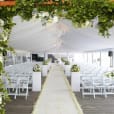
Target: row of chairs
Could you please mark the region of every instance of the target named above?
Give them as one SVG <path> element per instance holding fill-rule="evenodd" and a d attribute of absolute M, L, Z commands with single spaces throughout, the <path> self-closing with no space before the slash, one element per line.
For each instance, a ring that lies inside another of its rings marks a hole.
<path fill-rule="evenodd" d="M 95 75 L 100 75 L 107 71 L 109 69 L 106 67 L 102 67 L 101 65 L 101 67 L 96 65 L 84 64 L 78 64 L 79 67 L 80 67 L 80 71 L 81 75 L 85 75 L 85 76 L 93 74 L 92 75 L 94 74 Z M 72 63 L 69 65 L 62 65 L 63 69 L 64 67 L 65 74 L 66 76 L 70 76 L 71 74 L 71 68 L 73 64 L 77 64 L 78 63 Z"/>
<path fill-rule="evenodd" d="M 104 76 L 96 76 L 98 77 L 90 76 L 83 76 L 85 77 L 81 77 L 81 84 L 82 96 L 84 97 L 86 95 L 93 95 L 94 99 L 96 95 L 101 95 L 105 96 L 106 99 L 108 95 L 114 94 L 114 79 L 113 78 L 109 78 Z"/>
<path fill-rule="evenodd" d="M 106 99 L 108 95 L 114 94 L 114 79 L 112 78 L 107 77 L 105 74 L 107 72 L 111 70 L 113 70 L 107 67 L 99 66 L 93 64 L 89 65 L 91 64 L 80 64 L 81 74 L 81 88 L 82 96 L 84 97 L 86 95 L 91 95 L 95 98 L 96 95 L 100 95 L 105 97 Z"/>
<path fill-rule="evenodd" d="M 17 64 L 11 66 L 7 66 L 5 69 L 7 74 L 9 78 L 9 81 L 8 78 L 5 76 L 4 75 L 2 79 L 7 90 L 9 95 L 12 96 L 14 96 L 15 100 L 17 96 L 25 96 L 27 100 L 27 97 L 29 93 L 29 89 L 32 89 L 32 81 L 33 83 L 32 78 L 33 67 L 35 64 L 39 64 L 41 67 L 42 63 L 34 62 L 31 63 L 29 62 L 25 63 Z M 48 68 L 48 70 L 49 70 L 51 63 Z"/>
<path fill-rule="evenodd" d="M 10 76 L 9 80 L 8 78 L 4 78 L 3 80 L 5 81 L 3 81 L 6 89 L 8 93 L 8 95 L 13 96 L 14 96 L 15 100 L 17 96 L 25 96 L 25 97 L 27 101 L 27 97 L 29 93 L 29 77 L 27 76 L 21 75 L 23 74 L 19 74 L 16 76 Z"/>
<path fill-rule="evenodd" d="M 105 74 L 107 72 L 112 70 L 112 68 L 105 67 L 101 66 L 98 66 L 93 64 L 89 65 L 91 64 L 81 64 L 83 63 L 77 65 L 80 66 L 80 71 L 81 79 L 80 83 L 81 81 L 81 88 L 82 96 L 85 97 L 86 95 L 90 95 L 94 97 L 95 99 L 96 95 L 100 95 L 105 97 L 106 99 L 108 95 L 113 95 L 114 93 L 114 79 L 112 78 L 107 77 Z M 70 67 L 69 70 L 67 68 L 66 72 L 70 72 Z M 74 62 L 73 64 L 75 64 Z"/>

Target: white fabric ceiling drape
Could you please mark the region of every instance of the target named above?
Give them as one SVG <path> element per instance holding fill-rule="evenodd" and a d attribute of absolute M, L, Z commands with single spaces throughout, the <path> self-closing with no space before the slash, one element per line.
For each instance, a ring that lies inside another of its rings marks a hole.
<path fill-rule="evenodd" d="M 17 23 L 16 24 L 13 28 L 11 33 L 9 41 L 9 45 L 10 45 L 16 49 L 29 51 L 34 52 L 71 52 L 95 50 L 107 48 L 114 48 L 114 28 L 110 30 L 111 34 L 110 38 L 105 38 L 99 35 L 97 29 L 93 28 L 88 28 L 78 29 L 73 27 L 71 22 L 67 20 L 62 20 L 59 22 L 53 24 L 49 24 L 46 26 L 42 26 L 41 22 L 37 19 L 38 20 L 23 21 L 18 17 L 20 16 L 16 16 L 13 21 Z"/>

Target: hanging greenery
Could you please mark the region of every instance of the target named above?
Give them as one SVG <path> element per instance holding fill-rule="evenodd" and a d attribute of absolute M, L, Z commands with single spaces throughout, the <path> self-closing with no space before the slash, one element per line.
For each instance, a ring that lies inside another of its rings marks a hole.
<path fill-rule="evenodd" d="M 15 14 L 20 16 L 25 20 L 30 20 L 32 17 L 32 12 L 34 8 L 34 0 L 16 0 L 16 7 L 15 5 L 16 13 Z"/>
<path fill-rule="evenodd" d="M 91 22 L 91 27 L 93 27 L 95 23 L 97 25 L 95 25 L 99 31 L 100 34 L 104 36 L 108 36 L 107 37 L 111 34 L 109 34 L 109 30 L 113 25 L 114 27 L 114 2 L 110 2 L 109 0 L 72 0 L 72 4 L 70 4 L 70 5 L 67 12 L 68 12 L 66 16 L 66 18 L 71 19 L 74 25 L 74 26 L 78 27 L 82 27 L 87 25 L 87 22 Z"/>
<path fill-rule="evenodd" d="M 6 104 L 7 101 L 9 101 L 9 97 L 8 96 L 7 91 L 4 86 L 3 79 L 2 81 L 3 77 L 2 77 L 4 73 L 5 75 L 3 61 L 3 56 L 6 51 L 11 50 L 9 51 L 14 50 L 12 48 L 8 46 L 8 40 L 11 27 L 10 29 L 9 24 L 10 23 L 7 24 L 8 21 L 5 22 L 7 23 L 3 23 L 6 21 L 4 21 L 0 19 L 0 114 L 5 114 L 5 109 L 4 108 Z"/>
<path fill-rule="evenodd" d="M 22 19 L 26 20 L 30 20 L 33 16 L 33 13 L 37 13 L 37 18 L 39 17 L 38 13 L 43 11 L 49 13 L 49 17 L 53 17 L 54 15 L 71 20 L 74 26 L 77 27 L 84 27 L 88 26 L 95 27 L 99 30 L 99 33 L 104 36 L 109 37 L 109 29 L 113 27 L 114 25 L 114 2 L 110 0 L 16 0 L 16 5 L 12 6 L 6 6 L 0 7 L 0 58 L 3 58 L 3 53 L 8 51 L 8 50 L 12 51 L 13 50 L 12 48 L 8 46 L 8 41 L 10 33 L 12 29 L 12 28 L 15 24 L 12 20 L 14 16 L 18 15 L 22 17 Z M 4 60 L 0 59 L 0 88 L 4 88 L 0 89 L 0 93 L 1 91 L 3 93 L 2 98 L 3 99 L 2 106 L 0 103 L 0 114 L 5 114 L 5 110 L 4 109 L 5 103 L 8 97 L 7 96 L 7 91 L 5 90 L 1 77 L 3 76 L 1 75 L 4 71 L 3 66 L 3 61 Z M 34 8 L 38 9 L 36 10 L 38 11 L 34 12 Z M 44 17 L 47 19 L 48 19 L 48 17 Z"/>
<path fill-rule="evenodd" d="M 14 24 L 13 22 L 12 24 L 12 18 L 16 15 L 18 15 L 22 17 L 22 19 L 26 20 L 30 20 L 32 18 L 32 14 L 35 7 L 37 8 L 38 12 L 43 11 L 49 12 L 50 15 L 58 15 L 58 16 L 66 18 L 72 21 L 74 26 L 77 27 L 83 27 L 89 25 L 91 25 L 91 27 L 95 27 L 98 29 L 100 34 L 107 37 L 111 34 L 109 34 L 109 29 L 114 26 L 114 2 L 113 2 L 109 0 L 52 0 L 52 3 L 54 3 L 50 5 L 46 4 L 42 4 L 45 2 L 45 3 L 49 3 L 48 0 L 16 0 L 16 5 L 12 7 L 0 7 L 0 18 L 4 20 L 5 22 L 5 26 L 3 27 L 11 29 Z M 95 23 L 95 26 L 94 25 Z"/>

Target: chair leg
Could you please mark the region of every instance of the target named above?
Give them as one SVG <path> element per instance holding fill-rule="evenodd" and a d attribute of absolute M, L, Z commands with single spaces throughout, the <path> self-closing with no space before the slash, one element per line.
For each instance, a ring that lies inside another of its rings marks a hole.
<path fill-rule="evenodd" d="M 104 95 L 106 99 L 107 97 L 106 88 L 104 88 Z"/>
<path fill-rule="evenodd" d="M 16 95 L 15 94 L 14 99 L 16 99 Z"/>
<path fill-rule="evenodd" d="M 93 87 L 93 96 L 95 100 L 95 89 Z"/>

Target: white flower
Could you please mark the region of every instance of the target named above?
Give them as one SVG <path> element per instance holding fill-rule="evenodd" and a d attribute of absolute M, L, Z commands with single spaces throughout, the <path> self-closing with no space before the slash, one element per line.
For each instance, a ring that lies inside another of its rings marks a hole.
<path fill-rule="evenodd" d="M 0 33 L 0 41 L 4 41 L 8 39 L 9 31 L 10 30 L 6 29 L 1 32 L 3 33 Z"/>
<path fill-rule="evenodd" d="M 0 60 L 1 64 L 3 62 L 3 58 L 1 53 L 0 55 Z"/>
<path fill-rule="evenodd" d="M 4 26 L 4 22 L 1 18 L 0 20 L 0 25 L 1 27 Z"/>

